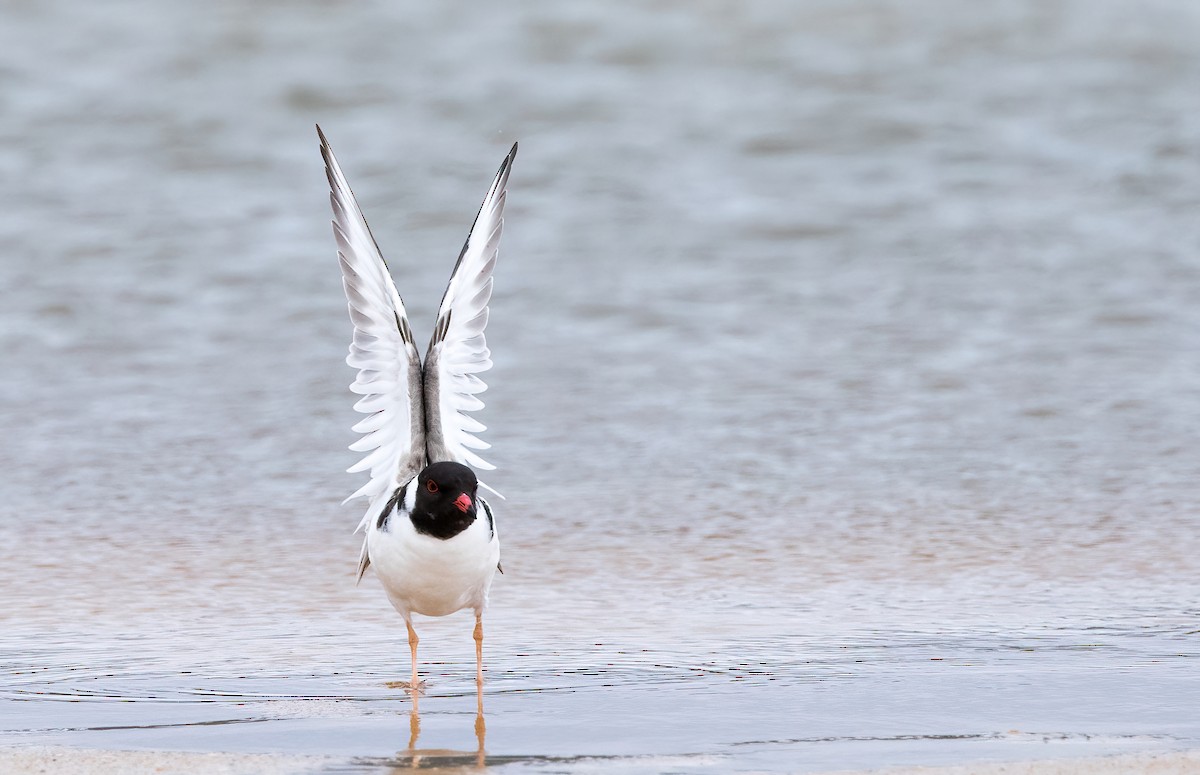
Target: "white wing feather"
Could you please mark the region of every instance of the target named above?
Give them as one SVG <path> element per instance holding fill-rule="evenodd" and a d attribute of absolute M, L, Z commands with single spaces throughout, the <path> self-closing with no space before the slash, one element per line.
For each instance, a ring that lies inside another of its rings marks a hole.
<path fill-rule="evenodd" d="M 370 470 L 370 480 L 346 500 L 367 496 L 371 504 L 358 529 L 362 529 L 395 491 L 425 465 L 425 441 L 419 353 L 414 344 L 405 309 L 381 253 L 327 141 L 318 127 L 331 193 L 333 226 L 354 335 L 346 362 L 360 371 L 349 389 L 362 397 L 355 405 L 355 410 L 370 415 L 355 425 L 352 430 L 365 434 L 349 448 L 368 454 L 348 471 L 352 473 Z"/>
<path fill-rule="evenodd" d="M 503 215 L 508 177 L 518 147 L 515 143 L 499 170 L 478 214 L 461 253 L 440 305 L 434 333 L 425 360 L 425 402 L 428 458 L 430 462 L 453 460 L 484 471 L 495 468 L 474 452 L 491 446 L 474 435 L 486 429 L 478 420 L 464 414 L 484 407 L 477 395 L 486 389 L 486 384 L 476 375 L 491 368 L 492 363 L 484 335 L 493 283 L 492 277 L 503 227 Z"/>

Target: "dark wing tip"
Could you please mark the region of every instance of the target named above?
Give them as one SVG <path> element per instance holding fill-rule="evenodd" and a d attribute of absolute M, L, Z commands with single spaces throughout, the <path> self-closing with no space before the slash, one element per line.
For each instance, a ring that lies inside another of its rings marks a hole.
<path fill-rule="evenodd" d="M 427 352 L 432 353 L 434 347 L 439 343 L 445 340 L 453 313 L 453 309 L 447 309 L 444 315 L 440 316 L 436 322 L 434 330 Z"/>
<path fill-rule="evenodd" d="M 518 149 L 518 143 L 515 142 L 504 159 L 497 173 L 496 182 L 500 188 L 505 187 L 507 180 L 507 176 L 510 171 Z"/>
<path fill-rule="evenodd" d="M 316 128 L 320 142 L 320 150 L 326 169 L 327 176 L 332 191 L 337 188 L 332 169 L 334 165 L 331 160 L 332 156 L 332 149 L 326 137 L 317 123 Z"/>

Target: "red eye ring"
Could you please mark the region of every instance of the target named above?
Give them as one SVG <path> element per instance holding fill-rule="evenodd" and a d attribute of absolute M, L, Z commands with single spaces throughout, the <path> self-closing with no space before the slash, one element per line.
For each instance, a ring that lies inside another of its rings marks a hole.
<path fill-rule="evenodd" d="M 426 487 L 427 491 L 431 493 L 435 493 L 439 491 L 439 488 L 436 482 L 431 479 L 426 481 Z"/>

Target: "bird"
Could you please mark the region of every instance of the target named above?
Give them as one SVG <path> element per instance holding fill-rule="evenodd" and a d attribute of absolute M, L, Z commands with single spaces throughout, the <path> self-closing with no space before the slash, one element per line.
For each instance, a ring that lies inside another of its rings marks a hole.
<path fill-rule="evenodd" d="M 468 608 L 475 614 L 476 678 L 479 713 L 483 714 L 482 618 L 496 571 L 501 571 L 499 534 L 492 506 L 478 493 L 480 486 L 500 496 L 473 471 L 495 469 L 476 453 L 491 446 L 476 436 L 486 427 L 467 413 L 484 407 L 478 396 L 487 386 L 478 375 L 493 366 L 484 336 L 503 221 L 507 184 L 518 145 L 514 143 L 490 186 L 451 273 L 422 363 L 403 303 L 387 265 L 324 133 L 316 126 L 329 185 L 337 253 L 354 333 L 346 363 L 359 371 L 349 390 L 361 396 L 353 408 L 368 416 L 352 427 L 363 436 L 349 448 L 368 454 L 347 472 L 370 471 L 370 480 L 347 499 L 366 498 L 369 505 L 357 529 L 365 533 L 359 561 L 357 583 L 372 566 L 390 602 L 406 623 L 411 656 L 411 690 L 415 705 L 420 687 L 414 614 L 439 618 Z"/>

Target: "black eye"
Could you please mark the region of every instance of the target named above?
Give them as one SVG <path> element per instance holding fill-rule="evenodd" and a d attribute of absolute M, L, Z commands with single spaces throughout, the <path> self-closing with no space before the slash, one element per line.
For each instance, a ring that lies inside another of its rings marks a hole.
<path fill-rule="evenodd" d="M 436 482 L 431 479 L 426 481 L 426 489 L 431 493 L 435 493 L 439 491 L 439 488 Z"/>

